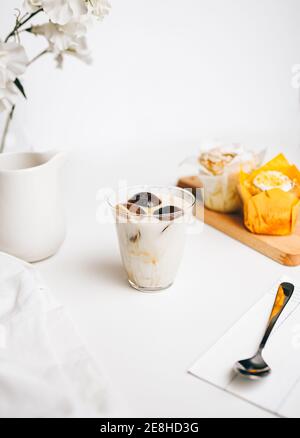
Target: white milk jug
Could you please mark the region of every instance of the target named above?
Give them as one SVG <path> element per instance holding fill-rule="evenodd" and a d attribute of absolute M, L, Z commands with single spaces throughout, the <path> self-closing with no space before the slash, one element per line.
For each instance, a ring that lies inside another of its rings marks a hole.
<path fill-rule="evenodd" d="M 56 253 L 65 238 L 65 223 L 62 206 L 61 191 L 59 180 L 59 171 L 65 160 L 65 154 L 54 152 L 38 153 L 30 152 L 22 153 L 6 153 L 0 154 L 0 250 L 16 256 L 28 262 L 32 262 L 44 259 Z"/>

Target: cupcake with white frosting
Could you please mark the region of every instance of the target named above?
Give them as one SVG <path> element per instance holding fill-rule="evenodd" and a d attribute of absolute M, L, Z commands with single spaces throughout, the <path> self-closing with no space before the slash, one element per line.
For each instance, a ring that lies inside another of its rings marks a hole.
<path fill-rule="evenodd" d="M 205 207 L 218 212 L 227 213 L 237 212 L 241 207 L 241 202 L 237 187 L 240 169 L 242 169 L 246 172 L 251 172 L 260 165 L 263 158 L 264 152 L 257 153 L 246 150 L 243 146 L 236 144 L 222 144 L 207 150 L 202 150 L 198 158 L 199 175 L 204 187 L 204 201 Z"/>

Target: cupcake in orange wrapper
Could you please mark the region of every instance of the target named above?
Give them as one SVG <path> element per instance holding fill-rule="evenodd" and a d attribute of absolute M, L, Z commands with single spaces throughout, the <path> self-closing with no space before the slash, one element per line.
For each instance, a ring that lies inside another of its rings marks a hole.
<path fill-rule="evenodd" d="M 300 172 L 295 165 L 291 165 L 282 153 L 265 165 L 249 174 L 245 174 L 242 170 L 240 174 L 239 190 L 244 206 L 244 225 L 253 233 L 271 235 L 287 235 L 294 232 L 300 205 Z"/>

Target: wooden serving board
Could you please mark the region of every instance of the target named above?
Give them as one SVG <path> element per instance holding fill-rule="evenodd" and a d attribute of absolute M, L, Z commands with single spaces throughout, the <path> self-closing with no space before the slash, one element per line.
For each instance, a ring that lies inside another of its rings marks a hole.
<path fill-rule="evenodd" d="M 295 232 L 293 235 L 285 236 L 275 236 L 259 235 L 251 233 L 244 227 L 242 215 L 240 214 L 223 214 L 212 211 L 208 209 L 205 209 L 204 214 L 204 219 L 205 223 L 213 227 L 270 258 L 286 266 L 296 266 L 300 265 L 300 225 L 299 221 Z M 178 187 L 195 189 L 202 186 L 201 182 L 197 176 L 181 178 L 178 182 Z"/>

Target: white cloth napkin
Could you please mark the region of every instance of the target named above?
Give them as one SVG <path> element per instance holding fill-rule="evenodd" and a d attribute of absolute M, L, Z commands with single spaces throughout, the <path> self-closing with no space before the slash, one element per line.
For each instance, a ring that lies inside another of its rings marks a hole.
<path fill-rule="evenodd" d="M 294 295 L 281 315 L 267 344 L 263 354 L 266 361 L 272 369 L 272 373 L 264 379 L 256 381 L 250 381 L 236 375 L 233 371 L 233 366 L 236 361 L 250 357 L 256 352 L 260 341 L 266 328 L 269 315 L 273 305 L 278 286 L 283 280 L 296 284 L 287 278 L 281 278 L 263 298 L 253 307 L 214 345 L 190 368 L 189 372 L 199 378 L 208 382 L 276 415 L 284 417 L 300 417 L 300 289 L 296 288 Z"/>
<path fill-rule="evenodd" d="M 98 367 L 89 354 L 74 329 L 71 321 L 67 315 L 65 309 L 58 303 L 54 299 L 43 283 L 33 267 L 13 257 L 0 253 L 0 417 L 96 417 L 107 416 L 108 408 L 106 384 Z"/>

